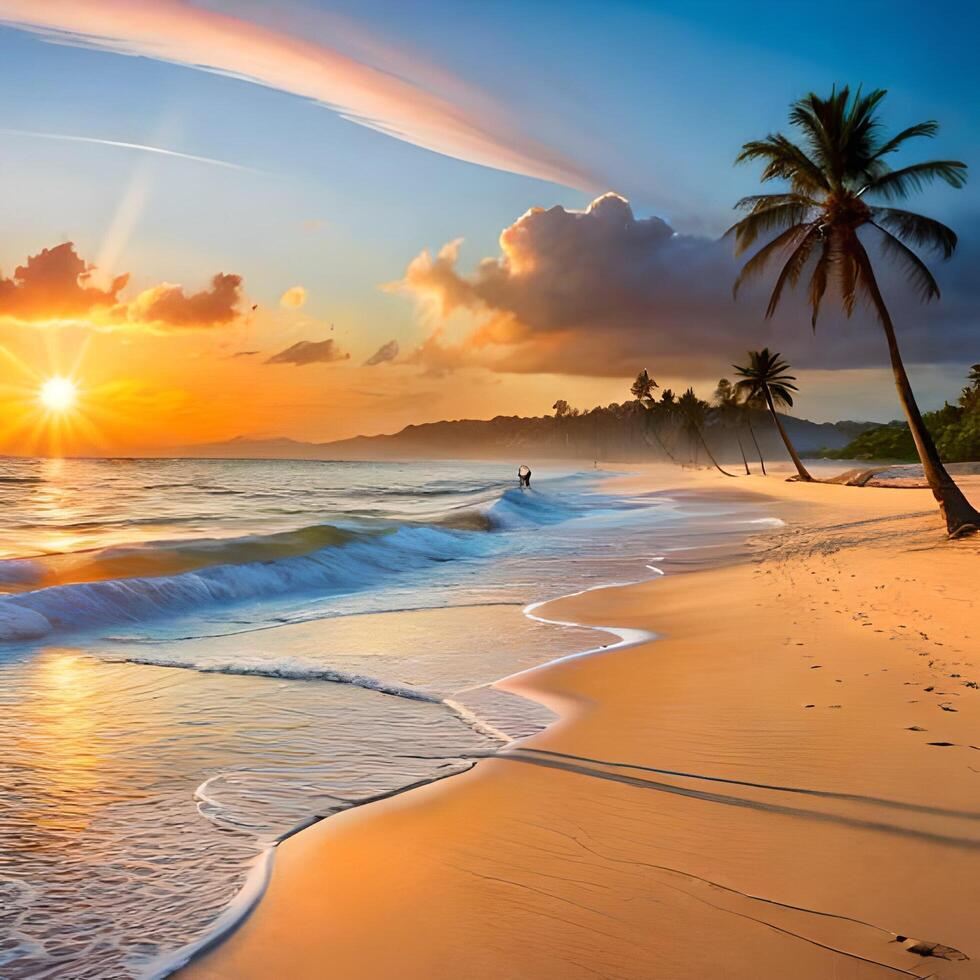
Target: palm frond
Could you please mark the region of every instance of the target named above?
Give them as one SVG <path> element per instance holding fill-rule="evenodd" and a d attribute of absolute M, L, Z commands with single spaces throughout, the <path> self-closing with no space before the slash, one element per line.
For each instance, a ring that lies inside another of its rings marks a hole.
<path fill-rule="evenodd" d="M 777 278 L 767 307 L 766 318 L 772 318 L 778 306 L 784 286 L 788 281 L 793 287 L 797 283 L 804 267 L 821 236 L 818 224 L 813 223 L 785 264 Z"/>
<path fill-rule="evenodd" d="M 790 389 L 797 390 L 794 385 L 788 385 L 777 383 L 770 383 L 768 386 L 769 392 L 775 404 L 789 407 L 793 407 L 793 398 L 790 393 Z"/>
<path fill-rule="evenodd" d="M 762 273 L 768 264 L 780 249 L 797 244 L 798 239 L 802 237 L 810 226 L 801 224 L 790 227 L 761 248 L 757 253 L 744 264 L 733 285 L 733 296 L 737 297 L 739 291 L 743 283 Z"/>
<path fill-rule="evenodd" d="M 873 222 L 886 229 L 907 244 L 943 253 L 945 259 L 951 257 L 957 245 L 957 235 L 950 228 L 935 220 L 916 213 L 898 209 L 876 207 L 871 209 Z"/>
<path fill-rule="evenodd" d="M 839 289 L 845 314 L 848 318 L 852 316 L 856 302 L 858 282 L 858 266 L 851 248 L 843 247 L 840 250 L 839 258 L 834 267 L 834 277 Z M 855 234 L 851 233 L 850 237 L 860 246 Z"/>
<path fill-rule="evenodd" d="M 765 139 L 746 143 L 736 158 L 736 164 L 759 159 L 767 161 L 760 179 L 764 182 L 775 179 L 789 180 L 795 192 L 805 194 L 815 191 L 830 191 L 830 185 L 820 166 L 816 163 L 798 146 L 782 134 L 770 134 Z"/>
<path fill-rule="evenodd" d="M 826 291 L 833 258 L 832 252 L 833 244 L 829 235 L 824 241 L 821 251 L 810 280 L 809 291 L 809 304 L 811 308 L 811 327 L 815 331 L 821 303 Z"/>
<path fill-rule="evenodd" d="M 740 254 L 750 247 L 760 235 L 802 224 L 812 220 L 814 216 L 814 210 L 810 205 L 793 202 L 775 205 L 767 208 L 756 210 L 738 221 L 726 231 L 725 236 L 734 234 L 736 238 L 736 254 Z"/>
<path fill-rule="evenodd" d="M 897 150 L 910 139 L 919 137 L 932 138 L 939 129 L 937 121 L 929 120 L 906 128 L 879 146 L 874 155 L 874 159 L 879 159 Z"/>
<path fill-rule="evenodd" d="M 881 233 L 883 251 L 887 257 L 894 259 L 904 270 L 907 280 L 925 302 L 940 296 L 940 290 L 932 274 L 916 253 L 909 248 L 899 239 L 883 227 L 873 222 L 869 222 Z"/>
<path fill-rule="evenodd" d="M 898 199 L 920 190 L 925 186 L 935 180 L 941 180 L 956 188 L 962 188 L 966 184 L 967 165 L 959 161 L 942 160 L 919 163 L 896 170 L 889 171 L 871 180 L 859 193 L 880 195 L 888 200 Z"/>
<path fill-rule="evenodd" d="M 776 193 L 752 195 L 741 198 L 735 205 L 734 209 L 755 213 L 778 205 L 791 204 L 805 205 L 811 207 L 818 207 L 820 203 L 810 196 L 791 192 L 785 193 Z"/>

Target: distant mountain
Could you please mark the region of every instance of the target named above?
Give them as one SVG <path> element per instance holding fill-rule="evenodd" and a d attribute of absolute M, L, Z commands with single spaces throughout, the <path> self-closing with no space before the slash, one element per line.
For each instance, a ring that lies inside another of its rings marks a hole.
<path fill-rule="evenodd" d="M 195 457 L 324 459 L 341 460 L 509 458 L 534 459 L 600 459 L 610 461 L 654 461 L 667 458 L 667 453 L 686 460 L 691 450 L 686 435 L 675 428 L 652 430 L 647 415 L 632 402 L 566 418 L 499 416 L 490 420 L 457 420 L 411 425 L 392 435 L 363 436 L 326 443 L 308 443 L 285 438 L 256 439 L 241 437 L 232 440 L 184 447 L 181 452 Z M 877 427 L 878 423 L 846 421 L 822 424 L 783 415 L 779 416 L 798 449 L 804 454 L 820 448 L 839 449 L 863 432 Z M 739 439 L 750 461 L 756 453 L 747 427 L 735 430 L 710 416 L 704 434 L 714 453 L 729 461 L 740 459 Z M 768 413 L 754 413 L 751 426 L 766 459 L 785 459 L 786 452 Z"/>

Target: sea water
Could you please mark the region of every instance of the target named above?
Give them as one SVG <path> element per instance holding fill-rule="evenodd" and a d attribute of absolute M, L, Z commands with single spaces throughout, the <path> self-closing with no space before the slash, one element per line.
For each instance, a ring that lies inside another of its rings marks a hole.
<path fill-rule="evenodd" d="M 497 464 L 172 460 L 7 460 L 0 462 L 0 942 L 0 977 L 121 978 L 157 973 L 238 913 L 270 844 L 299 825 L 406 786 L 463 770 L 479 755 L 547 724 L 546 710 L 488 687 L 492 681 L 517 670 L 613 642 L 607 634 L 520 615 L 527 603 L 610 582 L 634 581 L 654 575 L 709 535 L 742 538 L 763 513 L 750 503 L 711 504 L 680 492 L 610 493 L 600 472 L 536 468 L 529 491 L 516 488 L 516 467 Z"/>

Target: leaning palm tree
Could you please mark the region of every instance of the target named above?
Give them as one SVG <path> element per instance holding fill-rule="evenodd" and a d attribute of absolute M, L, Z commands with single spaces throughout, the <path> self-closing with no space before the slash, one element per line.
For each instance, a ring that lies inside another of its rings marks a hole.
<path fill-rule="evenodd" d="M 739 378 L 734 387 L 744 401 L 748 403 L 764 401 L 798 473 L 798 479 L 811 483 L 813 479 L 805 467 L 783 426 L 776 410 L 776 405 L 793 407 L 793 398 L 791 393 L 798 390 L 794 383 L 795 376 L 788 374 L 789 366 L 778 353 L 770 353 L 767 347 L 760 351 L 748 351 L 749 363 L 744 366 L 733 365 Z"/>
<path fill-rule="evenodd" d="M 980 529 L 980 513 L 972 507 L 946 470 L 919 410 L 904 366 L 895 332 L 863 237 L 875 236 L 881 257 L 894 260 L 924 301 L 939 297 L 939 285 L 914 249 L 928 249 L 950 258 L 958 242 L 954 231 L 936 221 L 913 212 L 867 202 L 898 200 L 938 179 L 957 189 L 965 184 L 967 165 L 955 160 L 936 160 L 892 169 L 885 159 L 915 137 L 933 137 L 939 128 L 934 120 L 915 124 L 886 139 L 882 134 L 878 110 L 886 91 L 853 94 L 846 85 L 825 99 L 812 93 L 792 105 L 788 121 L 801 132 L 802 144 L 778 133 L 744 144 L 736 162 L 761 160 L 766 163 L 760 180 L 787 180 L 789 190 L 743 198 L 736 206 L 748 214 L 733 226 L 739 254 L 750 248 L 761 236 L 775 235 L 744 264 L 735 286 L 761 272 L 780 253 L 784 260 L 768 303 L 767 318 L 774 314 L 787 283 L 794 288 L 813 258 L 809 281 L 809 301 L 814 329 L 828 285 L 833 284 L 849 317 L 860 294 L 869 301 L 885 335 L 897 390 L 927 479 L 952 536 Z"/>
<path fill-rule="evenodd" d="M 746 475 L 751 475 L 741 438 L 740 424 L 743 408 L 740 402 L 737 390 L 726 377 L 719 380 L 714 395 L 715 405 L 723 421 L 734 431 L 742 459 Z"/>
<path fill-rule="evenodd" d="M 703 447 L 713 465 L 726 476 L 735 477 L 735 475 L 723 469 L 712 453 L 704 437 L 703 428 L 709 407 L 708 403 L 698 399 L 692 387 L 687 389 L 677 402 L 677 408 L 684 427 L 692 440 L 697 439 Z"/>

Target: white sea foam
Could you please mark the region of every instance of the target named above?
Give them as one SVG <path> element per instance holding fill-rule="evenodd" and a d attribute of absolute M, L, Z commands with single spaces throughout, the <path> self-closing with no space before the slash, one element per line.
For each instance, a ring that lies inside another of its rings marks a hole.
<path fill-rule="evenodd" d="M 374 677 L 328 667 L 318 663 L 299 658 L 266 659 L 250 658 L 238 658 L 224 661 L 210 660 L 196 662 L 174 657 L 127 657 L 122 662 L 151 666 L 191 670 L 203 673 L 266 677 L 276 679 L 324 682 L 350 685 L 396 697 L 439 704 L 443 700 L 438 694 L 414 687 L 390 683 Z"/>

